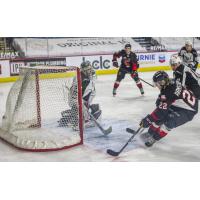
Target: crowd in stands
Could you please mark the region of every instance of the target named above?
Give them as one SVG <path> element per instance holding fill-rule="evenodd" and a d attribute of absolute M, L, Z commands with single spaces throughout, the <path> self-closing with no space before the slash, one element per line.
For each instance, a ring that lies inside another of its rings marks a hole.
<path fill-rule="evenodd" d="M 200 38 L 182 37 L 154 37 L 150 38 L 152 42 L 152 46 L 148 47 L 148 49 L 143 46 L 138 42 L 136 42 L 133 38 L 121 37 L 106 37 L 104 38 L 12 38 L 12 43 L 12 47 L 18 51 L 19 51 L 20 55 L 27 57 L 47 57 L 58 56 L 60 57 L 68 55 L 87 55 L 94 53 L 98 51 L 99 54 L 104 54 L 111 53 L 123 47 L 125 43 L 130 43 L 133 47 L 135 52 L 158 51 L 162 51 L 179 50 L 184 44 L 186 40 L 192 41 L 193 45 L 197 50 L 200 49 Z"/>

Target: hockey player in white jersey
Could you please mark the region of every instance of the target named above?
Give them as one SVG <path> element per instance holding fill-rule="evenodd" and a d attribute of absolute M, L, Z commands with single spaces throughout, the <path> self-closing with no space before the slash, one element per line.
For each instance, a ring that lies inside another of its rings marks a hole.
<path fill-rule="evenodd" d="M 187 40 L 185 43 L 185 46 L 183 46 L 178 54 L 181 58 L 183 62 L 183 64 L 187 65 L 190 68 L 194 71 L 196 71 L 196 70 L 198 66 L 198 54 L 196 50 L 194 49 L 191 41 Z"/>
<path fill-rule="evenodd" d="M 85 127 L 89 127 L 94 126 L 93 122 L 90 119 L 90 117 L 88 111 L 93 115 L 96 120 L 100 120 L 101 115 L 101 111 L 99 105 L 100 104 L 92 104 L 93 100 L 96 95 L 95 84 L 96 78 L 96 74 L 89 61 L 85 61 L 81 63 L 81 73 L 82 89 L 83 109 L 84 123 Z M 66 110 L 61 113 L 62 117 L 59 122 L 60 127 L 61 126 L 72 126 L 73 128 L 77 128 L 78 117 L 77 112 L 77 83 L 78 85 L 76 77 L 75 79 L 74 77 L 73 82 L 71 87 L 69 90 L 68 102 L 71 109 Z"/>
<path fill-rule="evenodd" d="M 173 71 L 173 75 L 175 80 L 181 82 L 182 86 L 187 88 L 188 90 L 192 91 L 196 98 L 200 99 L 200 75 L 196 72 L 194 71 L 184 63 L 182 63 L 182 61 L 180 57 L 176 55 L 173 55 L 170 59 L 170 65 Z"/>

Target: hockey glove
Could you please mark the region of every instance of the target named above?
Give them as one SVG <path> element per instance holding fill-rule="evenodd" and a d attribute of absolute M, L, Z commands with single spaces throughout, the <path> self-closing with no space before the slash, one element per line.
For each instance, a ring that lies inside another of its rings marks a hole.
<path fill-rule="evenodd" d="M 161 97 L 160 94 L 156 101 L 156 103 L 155 103 L 157 107 L 160 105 L 161 99 Z"/>
<path fill-rule="evenodd" d="M 117 61 L 113 61 L 113 66 L 117 68 L 119 67 L 118 62 Z"/>
<path fill-rule="evenodd" d="M 193 68 L 195 68 L 193 64 L 188 64 L 188 67 L 193 70 L 195 69 Z"/>
<path fill-rule="evenodd" d="M 148 115 L 143 119 L 141 120 L 140 125 L 141 126 L 144 128 L 147 128 L 152 124 L 153 120 L 151 116 L 149 115 Z"/>
<path fill-rule="evenodd" d="M 188 67 L 194 71 L 194 73 L 197 69 L 197 65 L 193 64 L 188 64 Z"/>
<path fill-rule="evenodd" d="M 132 78 L 133 77 L 134 77 L 138 76 L 138 72 L 136 71 L 131 71 Z"/>
<path fill-rule="evenodd" d="M 138 66 L 135 62 L 132 66 L 132 70 L 135 71 L 137 71 L 138 67 Z"/>

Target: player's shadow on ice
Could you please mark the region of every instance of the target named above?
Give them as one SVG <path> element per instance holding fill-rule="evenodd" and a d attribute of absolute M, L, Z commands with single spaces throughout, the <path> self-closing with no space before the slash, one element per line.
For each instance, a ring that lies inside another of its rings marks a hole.
<path fill-rule="evenodd" d="M 139 97 L 124 97 L 120 99 L 123 100 L 128 100 L 126 101 L 135 100 L 140 100 L 146 98 L 142 96 L 137 96 Z"/>
<path fill-rule="evenodd" d="M 153 101 L 155 101 L 155 98 L 152 98 L 148 96 L 138 96 L 136 97 L 126 97 L 120 98 L 120 100 L 125 101 L 135 101 L 139 100 L 141 102 L 148 102 L 152 100 Z"/>

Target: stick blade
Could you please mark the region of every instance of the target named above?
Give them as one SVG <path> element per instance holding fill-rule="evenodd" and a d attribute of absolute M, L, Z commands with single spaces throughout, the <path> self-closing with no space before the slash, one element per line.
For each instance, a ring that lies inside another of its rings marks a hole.
<path fill-rule="evenodd" d="M 116 152 L 110 149 L 107 149 L 107 153 L 112 156 L 118 156 L 119 154 L 119 152 Z"/>
<path fill-rule="evenodd" d="M 126 130 L 127 132 L 132 134 L 136 134 L 136 131 L 130 128 L 126 128 Z"/>
<path fill-rule="evenodd" d="M 103 131 L 104 135 L 107 135 L 111 133 L 112 131 L 112 127 L 111 126 L 107 129 L 106 129 Z"/>

